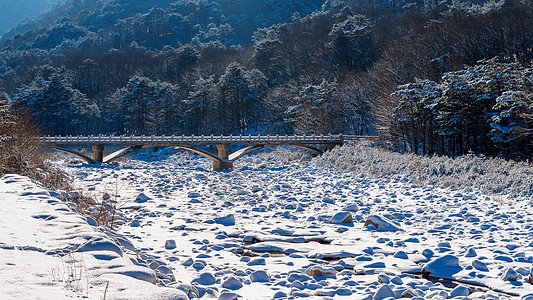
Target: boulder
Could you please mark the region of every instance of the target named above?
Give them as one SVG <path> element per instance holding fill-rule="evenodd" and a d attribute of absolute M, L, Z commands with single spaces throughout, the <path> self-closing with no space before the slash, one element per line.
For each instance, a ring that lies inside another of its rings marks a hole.
<path fill-rule="evenodd" d="M 373 298 L 373 300 L 380 300 L 391 297 L 395 299 L 395 295 L 391 288 L 386 284 L 385 284 L 381 286 L 374 295 Z"/>
<path fill-rule="evenodd" d="M 196 283 L 197 283 L 201 285 L 211 285 L 215 284 L 216 280 L 213 274 L 207 272 L 201 274 L 191 282 Z"/>
<path fill-rule="evenodd" d="M 351 213 L 346 211 L 347 212 L 340 212 L 336 214 L 330 219 L 330 223 L 335 224 L 347 224 L 347 223 L 351 224 L 353 221 L 353 219 Z"/>
<path fill-rule="evenodd" d="M 226 226 L 231 226 L 235 225 L 235 218 L 233 214 L 229 214 L 229 215 L 223 217 L 219 217 L 214 219 L 215 223 L 220 224 Z"/>
<path fill-rule="evenodd" d="M 334 276 L 337 272 L 334 268 L 321 266 L 322 265 L 314 265 L 316 266 L 311 266 L 306 269 L 305 273 L 310 276 L 316 277 L 325 276 Z"/>
<path fill-rule="evenodd" d="M 250 274 L 250 278 L 252 282 L 268 282 L 270 281 L 270 277 L 269 276 L 265 271 L 261 270 L 256 270 L 258 271 L 253 272 Z"/>
<path fill-rule="evenodd" d="M 254 259 L 250 261 L 249 261 L 247 265 L 249 266 L 266 265 L 266 262 L 264 258 L 256 258 Z"/>
<path fill-rule="evenodd" d="M 501 278 L 502 279 L 506 281 L 518 281 L 518 274 L 513 268 L 509 267 L 505 269 Z"/>
<path fill-rule="evenodd" d="M 346 211 L 350 211 L 354 212 L 358 211 L 358 207 L 357 204 L 350 204 L 346 206 L 345 209 Z"/>
<path fill-rule="evenodd" d="M 390 279 L 387 275 L 383 274 L 379 274 L 378 277 L 378 282 L 381 284 L 388 284 L 390 283 Z"/>
<path fill-rule="evenodd" d="M 176 248 L 176 244 L 174 240 L 167 240 L 165 244 L 165 249 L 171 250 L 169 249 L 174 249 Z"/>
<path fill-rule="evenodd" d="M 457 285 L 450 293 L 450 298 L 453 298 L 461 296 L 464 297 L 468 296 L 470 292 L 470 289 L 464 286 L 460 285 Z"/>
<path fill-rule="evenodd" d="M 143 193 L 141 193 L 136 197 L 134 202 L 137 203 L 143 203 L 147 202 L 150 198 Z"/>
<path fill-rule="evenodd" d="M 489 270 L 486 264 L 483 262 L 479 260 L 473 260 L 472 262 L 472 266 L 476 269 L 480 271 L 486 272 L 489 271 Z"/>
<path fill-rule="evenodd" d="M 221 286 L 224 288 L 230 289 L 231 290 L 235 290 L 239 289 L 243 287 L 243 285 L 240 280 L 233 276 L 230 276 L 222 282 Z"/>
<path fill-rule="evenodd" d="M 218 300 L 237 300 L 239 299 L 239 295 L 235 293 L 231 292 L 224 292 L 219 296 Z"/>
<path fill-rule="evenodd" d="M 428 276 L 436 277 L 451 278 L 452 275 L 462 270 L 459 264 L 459 260 L 456 256 L 450 255 L 446 255 L 433 260 L 424 265 L 422 272 L 423 276 L 430 277 Z"/>
<path fill-rule="evenodd" d="M 376 231 L 385 232 L 395 232 L 402 231 L 404 230 L 400 228 L 400 226 L 394 223 L 390 220 L 384 217 L 376 215 L 370 215 L 366 220 L 364 224 L 365 227 L 370 228 L 370 226 L 374 227 Z"/>

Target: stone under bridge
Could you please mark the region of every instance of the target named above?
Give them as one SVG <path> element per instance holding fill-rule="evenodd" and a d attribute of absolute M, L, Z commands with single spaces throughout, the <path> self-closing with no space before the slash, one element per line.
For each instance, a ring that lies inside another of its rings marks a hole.
<path fill-rule="evenodd" d="M 329 149 L 346 141 L 368 138 L 373 138 L 368 136 L 340 135 L 322 135 L 254 136 L 250 135 L 228 136 L 104 136 L 65 136 L 41 137 L 40 141 L 45 147 L 70 153 L 82 159 L 90 164 L 109 163 L 122 156 L 141 149 L 156 147 L 177 147 L 188 150 L 213 160 L 213 170 L 233 169 L 233 163 L 241 157 L 263 148 L 284 145 L 297 147 L 308 151 L 315 155 L 320 155 L 323 151 L 318 148 L 321 144 L 324 149 Z M 92 157 L 80 152 L 67 148 L 74 146 L 92 146 Z M 203 145 L 216 145 L 219 153 L 215 154 L 196 147 Z M 106 146 L 124 146 L 119 150 L 115 151 L 104 156 L 104 150 Z M 232 145 L 248 146 L 232 153 L 230 149 Z"/>

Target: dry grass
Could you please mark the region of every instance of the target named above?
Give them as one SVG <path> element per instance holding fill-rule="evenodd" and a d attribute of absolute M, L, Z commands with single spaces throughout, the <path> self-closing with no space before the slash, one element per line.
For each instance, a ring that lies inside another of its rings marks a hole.
<path fill-rule="evenodd" d="M 70 253 L 66 256 L 61 258 L 61 263 L 57 265 L 51 269 L 50 274 L 54 282 L 64 283 L 66 288 L 76 292 L 85 292 L 88 298 L 89 287 L 88 276 L 88 272 L 83 259 L 83 255 L 80 259 L 75 259 Z"/>
<path fill-rule="evenodd" d="M 363 177 L 375 178 L 380 177 L 390 178 L 404 181 L 419 185 L 431 185 L 441 187 L 448 187 L 464 191 L 477 191 L 494 196 L 498 195 L 502 198 L 510 197 L 529 198 L 533 197 L 533 165 L 528 162 L 516 162 L 498 158 L 490 158 L 472 155 L 466 155 L 455 158 L 440 156 L 431 157 L 397 153 L 379 148 L 349 144 L 326 153 L 322 156 L 314 159 L 313 163 L 322 167 L 331 167 L 341 170 L 354 172 Z"/>
<path fill-rule="evenodd" d="M 116 197 L 101 197 L 102 201 L 96 201 L 96 195 L 87 192 L 76 190 L 71 181 L 65 173 L 55 168 L 50 167 L 46 162 L 51 156 L 50 152 L 43 150 L 43 146 L 37 139 L 41 134 L 28 117 L 11 111 L 7 114 L 3 114 L 0 123 L 0 176 L 7 174 L 17 174 L 28 177 L 41 183 L 44 187 L 54 190 L 61 191 L 62 200 L 76 204 L 76 209 L 80 214 L 92 217 L 96 221 L 98 225 L 107 226 L 113 228 L 116 224 L 118 219 L 117 214 L 117 210 Z M 115 190 L 113 195 L 117 195 L 118 190 Z"/>

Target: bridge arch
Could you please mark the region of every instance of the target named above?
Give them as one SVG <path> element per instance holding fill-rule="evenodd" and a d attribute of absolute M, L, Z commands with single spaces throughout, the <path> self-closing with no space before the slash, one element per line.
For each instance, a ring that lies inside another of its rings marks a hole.
<path fill-rule="evenodd" d="M 185 149 L 210 159 L 214 162 L 220 162 L 224 161 L 224 160 L 213 154 L 209 152 L 191 146 L 185 145 L 167 145 L 155 144 L 153 145 L 139 145 L 127 147 L 114 152 L 104 157 L 104 163 L 109 163 L 123 156 L 136 151 L 143 149 L 158 147 L 175 147 Z"/>
<path fill-rule="evenodd" d="M 203 156 L 215 162 L 222 162 L 226 161 L 211 153 L 191 146 L 183 145 L 159 145 L 137 145 L 124 148 L 116 151 L 107 155 L 103 159 L 102 163 L 109 163 L 123 156 L 136 151 L 143 149 L 166 146 L 171 146 L 188 150 L 195 153 Z M 83 160 L 89 164 L 95 164 L 99 163 L 99 162 L 81 152 L 63 147 L 50 145 L 46 147 L 48 148 L 72 154 L 77 157 Z"/>
<path fill-rule="evenodd" d="M 46 148 L 54 149 L 55 150 L 65 152 L 73 155 L 83 160 L 89 164 L 97 164 L 98 162 L 92 158 L 78 151 L 58 146 L 50 145 L 51 146 L 46 146 Z"/>
<path fill-rule="evenodd" d="M 90 164 L 106 163 L 110 163 L 119 158 L 130 153 L 143 149 L 158 147 L 175 147 L 184 149 L 205 157 L 213 161 L 213 170 L 233 169 L 233 163 L 237 160 L 256 151 L 269 147 L 284 146 L 290 146 L 300 148 L 310 152 L 314 155 L 321 155 L 323 151 L 311 146 L 300 144 L 259 144 L 246 147 L 228 155 L 229 145 L 217 145 L 220 146 L 226 146 L 221 148 L 226 150 L 222 152 L 220 148 L 218 156 L 214 154 L 192 146 L 187 145 L 157 144 L 147 144 L 145 145 L 135 145 L 124 148 L 111 153 L 104 157 L 102 156 L 103 146 L 97 150 L 93 147 L 93 152 L 95 151 L 100 151 L 100 155 L 96 155 L 92 158 L 81 152 L 63 147 L 51 145 L 45 147 L 72 154 Z"/>
<path fill-rule="evenodd" d="M 268 147 L 287 146 L 291 146 L 306 150 L 307 151 L 314 155 L 320 155 L 324 152 L 314 147 L 300 144 L 285 144 L 281 145 L 277 144 L 261 144 L 259 145 L 255 145 L 244 148 L 235 152 L 230 155 L 229 154 L 229 159 L 232 163 L 239 159 L 245 156 L 254 152 Z"/>

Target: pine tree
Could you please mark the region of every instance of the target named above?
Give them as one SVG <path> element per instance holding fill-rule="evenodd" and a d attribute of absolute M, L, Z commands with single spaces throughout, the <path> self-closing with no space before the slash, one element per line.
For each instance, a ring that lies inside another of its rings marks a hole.
<path fill-rule="evenodd" d="M 491 137 L 500 147 L 504 148 L 506 154 L 521 155 L 529 158 L 533 158 L 533 94 L 521 91 L 507 91 L 497 98 L 490 124 L 492 128 Z"/>
<path fill-rule="evenodd" d="M 98 109 L 95 104 L 90 104 L 86 96 L 78 90 L 73 88 L 67 75 L 64 69 L 57 69 L 46 66 L 32 83 L 21 88 L 18 93 L 14 97 L 14 101 L 17 106 L 33 115 L 37 124 L 46 134 L 55 135 L 71 135 L 90 132 L 91 125 L 99 115 Z"/>
<path fill-rule="evenodd" d="M 140 76 L 134 76 L 128 83 L 126 87 L 117 91 L 113 98 L 120 103 L 120 114 L 118 117 L 123 121 L 124 133 L 129 134 L 160 134 L 173 132 L 172 126 L 176 124 L 172 117 L 176 110 L 176 102 L 174 96 L 174 86 L 169 83 L 158 81 L 154 82 L 148 78 Z"/>
<path fill-rule="evenodd" d="M 335 129 L 335 97 L 337 90 L 336 83 L 331 83 L 324 80 L 320 85 L 311 85 L 304 87 L 295 100 L 297 104 L 289 108 L 286 113 L 289 115 L 288 121 L 292 123 L 294 132 L 308 134 L 324 134 L 333 133 Z"/>
<path fill-rule="evenodd" d="M 258 70 L 247 71 L 239 64 L 234 62 L 227 67 L 225 72 L 220 78 L 217 85 L 220 97 L 218 106 L 219 118 L 221 122 L 221 127 L 230 132 L 237 130 L 242 134 L 246 130 L 254 113 L 260 106 L 261 97 L 264 92 L 267 78 Z"/>
<path fill-rule="evenodd" d="M 399 104 L 395 111 L 395 115 L 401 128 L 399 131 L 404 133 L 405 138 L 404 142 L 414 153 L 433 153 L 437 129 L 436 114 L 434 109 L 435 99 L 441 97 L 442 91 L 439 85 L 432 81 L 426 80 L 417 80 L 416 82 L 400 86 L 398 91 L 391 95 L 397 98 Z"/>
<path fill-rule="evenodd" d="M 372 31 L 369 19 L 362 15 L 349 15 L 345 21 L 334 24 L 329 36 L 330 40 L 327 45 L 332 51 L 337 63 L 354 69 L 365 70 L 370 66 L 374 59 L 374 44 L 371 33 Z"/>
<path fill-rule="evenodd" d="M 206 78 L 200 77 L 193 86 L 193 91 L 190 92 L 189 99 L 185 101 L 186 105 L 186 115 L 190 129 L 194 134 L 209 133 L 209 130 L 216 128 L 215 124 L 218 123 L 214 120 L 215 116 L 216 83 L 213 75 Z"/>
<path fill-rule="evenodd" d="M 256 31 L 253 36 L 254 48 L 254 54 L 253 52 L 254 59 L 257 65 L 261 67 L 265 67 L 271 60 L 274 49 L 281 43 L 279 37 L 279 25 L 274 25 L 267 28 L 261 28 Z"/>
<path fill-rule="evenodd" d="M 2 148 L 4 143 L 10 139 L 10 132 L 9 128 L 13 125 L 13 118 L 11 112 L 11 103 L 8 97 L 5 93 L 0 93 L 0 152 L 4 151 Z"/>

